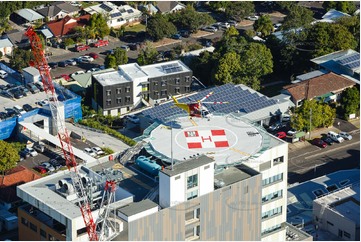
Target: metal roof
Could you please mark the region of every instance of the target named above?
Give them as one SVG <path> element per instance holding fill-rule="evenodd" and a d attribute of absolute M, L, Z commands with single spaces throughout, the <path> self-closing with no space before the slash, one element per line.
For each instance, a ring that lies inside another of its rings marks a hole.
<path fill-rule="evenodd" d="M 39 69 L 38 71 L 36 68 L 32 67 L 27 67 L 23 69 L 23 72 L 26 72 L 34 76 L 40 75 Z"/>
<path fill-rule="evenodd" d="M 192 72 L 183 62 L 179 60 L 174 60 L 176 61 L 172 61 L 154 64 L 150 65 L 142 66 L 141 68 L 149 77 L 150 78 L 168 75 L 168 74 L 181 73 Z"/>
<path fill-rule="evenodd" d="M 322 19 L 326 19 L 335 20 L 341 17 L 348 16 L 346 17 L 350 17 L 352 16 L 348 14 L 340 11 L 334 10 L 336 9 L 333 9 L 329 10 L 326 14 L 322 16 Z"/>
<path fill-rule="evenodd" d="M 13 45 L 9 39 L 7 38 L 5 39 L 0 39 L 0 48 L 9 47 L 13 47 Z"/>
<path fill-rule="evenodd" d="M 319 76 L 323 75 L 329 72 L 325 70 L 317 70 L 315 71 L 310 72 L 297 76 L 296 75 L 296 79 L 303 81 L 306 80 Z"/>
<path fill-rule="evenodd" d="M 54 36 L 49 29 L 42 29 L 41 31 L 43 35 L 47 38 L 50 38 Z"/>
<path fill-rule="evenodd" d="M 18 14 L 18 15 L 30 22 L 41 19 L 45 18 L 44 17 L 38 13 L 31 9 L 23 8 L 25 9 L 21 9 L 15 12 Z"/>

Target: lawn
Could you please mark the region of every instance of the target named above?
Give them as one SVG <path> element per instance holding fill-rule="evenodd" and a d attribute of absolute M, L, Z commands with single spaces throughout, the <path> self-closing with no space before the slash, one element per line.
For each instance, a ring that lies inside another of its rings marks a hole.
<path fill-rule="evenodd" d="M 86 8 L 92 6 L 100 4 L 98 2 L 90 1 L 81 1 L 80 4 L 81 2 L 81 7 L 85 9 Z"/>
<path fill-rule="evenodd" d="M 138 32 L 145 31 L 146 29 L 145 25 L 141 24 L 135 24 L 137 25 L 129 26 L 125 27 L 125 32 L 129 32 L 138 33 Z"/>

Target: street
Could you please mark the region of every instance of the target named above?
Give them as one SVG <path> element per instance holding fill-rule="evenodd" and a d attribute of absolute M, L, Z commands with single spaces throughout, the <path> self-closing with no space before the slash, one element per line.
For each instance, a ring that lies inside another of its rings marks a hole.
<path fill-rule="evenodd" d="M 289 152 L 288 167 L 288 183 L 292 184 L 296 182 L 302 182 L 330 173 L 340 170 L 359 168 L 360 166 L 360 130 L 356 130 L 351 133 L 353 137 L 352 140 L 348 141 L 347 140 L 340 144 L 336 143 L 323 149 L 313 145 L 309 145 L 304 148 Z"/>

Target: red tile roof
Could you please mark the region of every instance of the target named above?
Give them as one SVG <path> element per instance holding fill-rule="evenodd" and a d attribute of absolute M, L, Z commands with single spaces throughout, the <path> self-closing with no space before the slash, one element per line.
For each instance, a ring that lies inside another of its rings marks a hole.
<path fill-rule="evenodd" d="M 63 36 L 69 34 L 72 28 L 79 26 L 85 26 L 88 22 L 90 19 L 90 15 L 83 15 L 83 16 L 76 18 L 72 18 L 69 16 L 67 16 L 62 19 L 54 21 L 47 23 L 48 28 L 49 28 L 54 35 L 54 36 L 58 37 L 59 36 Z"/>
<path fill-rule="evenodd" d="M 356 84 L 352 81 L 344 77 L 331 72 L 329 73 L 294 84 L 285 86 L 284 89 L 290 93 L 294 100 L 301 100 L 305 99 L 309 100 L 322 95 L 332 92 L 336 93 L 341 91 Z"/>
<path fill-rule="evenodd" d="M 2 176 L 0 178 L 0 199 L 6 202 L 12 202 L 17 200 L 16 193 L 16 189 L 17 185 L 20 185 L 37 179 L 41 178 L 41 176 L 26 168 L 22 166 L 18 166 L 13 169 L 6 174 L 8 175 Z"/>

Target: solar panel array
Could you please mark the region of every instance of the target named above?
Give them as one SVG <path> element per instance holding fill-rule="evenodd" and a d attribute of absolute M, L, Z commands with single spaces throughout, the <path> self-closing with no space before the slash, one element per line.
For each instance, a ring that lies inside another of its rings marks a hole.
<path fill-rule="evenodd" d="M 133 9 L 128 9 L 127 12 L 129 13 L 133 13 L 134 12 Z"/>
<path fill-rule="evenodd" d="M 161 67 L 164 72 L 168 74 L 169 73 L 173 73 L 183 71 L 182 67 L 180 66 L 176 63 L 171 63 L 173 64 L 162 65 Z"/>
<path fill-rule="evenodd" d="M 114 13 L 110 15 L 112 19 L 113 18 L 118 17 L 118 16 L 122 16 L 123 15 L 119 12 L 115 13 Z"/>
<path fill-rule="evenodd" d="M 230 102 L 227 104 L 202 104 L 211 112 L 217 112 L 226 114 L 238 111 L 242 111 L 248 113 L 259 110 L 263 108 L 271 106 L 277 103 L 274 99 L 269 99 L 265 96 L 261 96 L 257 93 L 252 93 L 248 90 L 245 90 L 238 86 L 234 86 L 233 84 L 227 84 L 220 86 L 207 89 L 189 97 L 193 100 L 199 100 L 206 96 L 210 92 L 215 92 L 205 101 L 210 102 Z M 155 120 L 159 120 L 162 122 L 166 122 L 167 119 L 173 115 L 182 114 L 186 115 L 188 113 L 186 111 L 179 108 L 175 107 L 173 101 L 165 104 L 157 106 L 147 110 L 143 111 L 143 115 L 148 116 Z M 177 100 L 181 103 L 189 103 L 190 101 L 188 97 L 184 97 Z"/>
<path fill-rule="evenodd" d="M 341 59 L 337 60 L 337 64 L 338 63 L 347 68 L 352 69 L 360 66 L 360 55 L 359 53 L 355 53 L 351 55 Z"/>
<path fill-rule="evenodd" d="M 112 8 L 108 6 L 107 5 L 102 3 L 99 7 L 103 9 L 108 12 L 112 11 Z"/>

